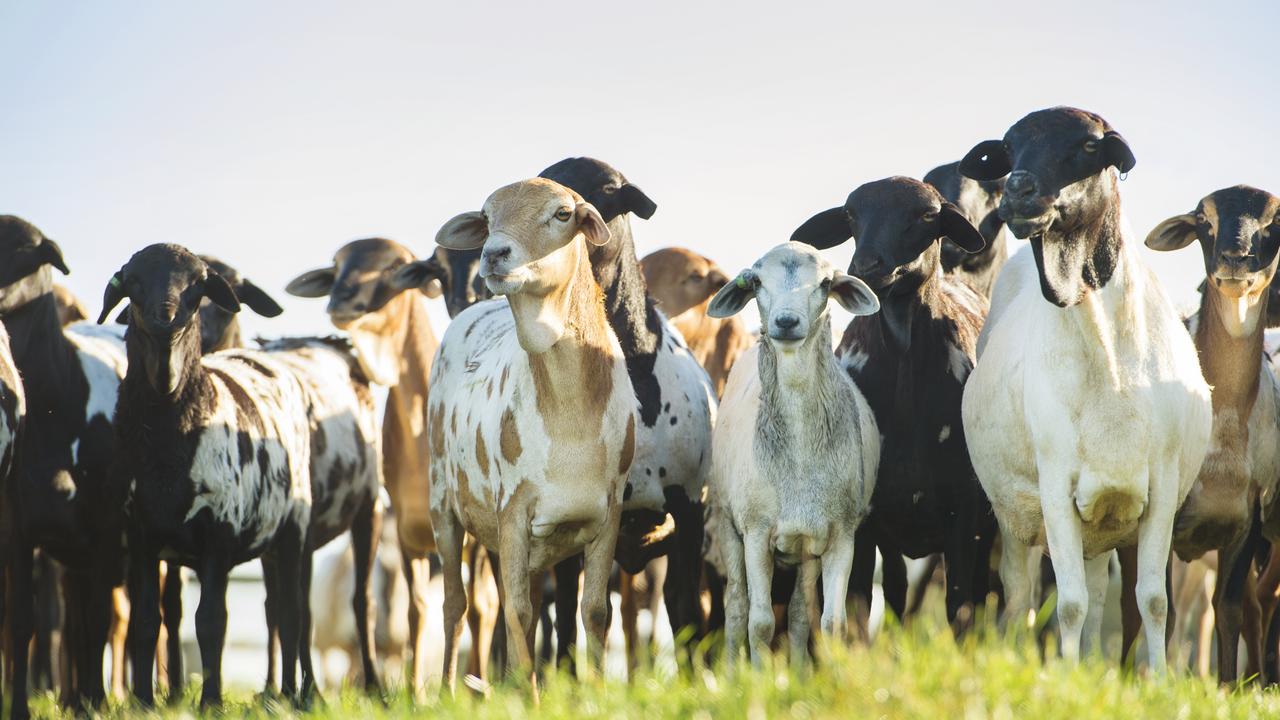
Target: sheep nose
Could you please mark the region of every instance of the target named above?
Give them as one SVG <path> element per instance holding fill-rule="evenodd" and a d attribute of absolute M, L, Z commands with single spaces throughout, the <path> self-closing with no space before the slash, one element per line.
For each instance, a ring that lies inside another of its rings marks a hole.
<path fill-rule="evenodd" d="M 1035 178 L 1029 172 L 1023 171 L 1016 171 L 1009 175 L 1005 185 L 1005 191 L 1010 196 L 1017 199 L 1024 199 L 1033 195 L 1036 189 L 1036 185 Z"/>
<path fill-rule="evenodd" d="M 487 264 L 491 267 L 495 266 L 499 262 L 503 261 L 509 258 L 511 254 L 511 247 L 503 247 L 495 249 L 486 249 L 483 254 L 483 258 Z"/>
<path fill-rule="evenodd" d="M 883 267 L 883 263 L 880 258 L 866 257 L 860 258 L 854 257 L 851 269 L 853 275 L 864 278 L 870 276 L 874 276 L 880 273 Z"/>
<path fill-rule="evenodd" d="M 783 314 L 774 319 L 774 325 L 780 330 L 794 330 L 800 323 L 800 318 L 792 314 Z"/>

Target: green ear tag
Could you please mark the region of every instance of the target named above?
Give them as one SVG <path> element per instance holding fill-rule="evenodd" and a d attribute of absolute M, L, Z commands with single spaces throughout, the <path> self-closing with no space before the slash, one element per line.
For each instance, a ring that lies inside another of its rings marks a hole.
<path fill-rule="evenodd" d="M 113 275 L 108 282 L 110 286 L 118 288 L 121 284 L 121 280 L 117 275 Z"/>
<path fill-rule="evenodd" d="M 745 277 L 740 274 L 735 280 L 735 284 L 741 289 L 748 290 L 748 285 L 747 281 Z"/>

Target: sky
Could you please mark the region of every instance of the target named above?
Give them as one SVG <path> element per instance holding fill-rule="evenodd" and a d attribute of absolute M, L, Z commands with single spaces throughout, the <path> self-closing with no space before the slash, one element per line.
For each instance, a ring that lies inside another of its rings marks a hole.
<path fill-rule="evenodd" d="M 459 211 L 478 209 L 489 192 L 568 156 L 590 155 L 612 163 L 659 204 L 653 219 L 633 222 L 640 253 L 671 245 L 695 248 L 734 273 L 780 242 L 811 214 L 842 203 L 853 187 L 889 175 L 920 176 L 1037 109 L 1065 103 L 1098 112 L 1128 139 L 1138 163 L 1120 189 L 1138 243 L 1159 220 L 1193 209 L 1200 196 L 1240 182 L 1280 192 L 1280 92 L 1274 82 L 1280 61 L 1274 50 L 1280 2 L 948 2 L 837 3 L 559 2 L 19 2 L 7 0 L 0 9 L 0 212 L 24 216 L 61 244 L 73 275 L 63 279 L 97 314 L 106 280 L 134 251 L 153 242 L 174 242 L 221 257 L 276 297 L 287 310 L 277 319 L 243 318 L 247 331 L 271 336 L 328 331 L 322 301 L 287 297 L 282 288 L 297 273 L 328 264 L 336 248 L 353 239 L 377 235 L 399 240 L 424 257 L 440 224 Z M 1141 250 L 1179 304 L 1189 304 L 1204 267 L 1196 248 L 1162 255 Z M 843 267 L 853 252 L 851 242 L 828 253 Z M 439 301 L 431 301 L 438 332 L 447 318 Z"/>

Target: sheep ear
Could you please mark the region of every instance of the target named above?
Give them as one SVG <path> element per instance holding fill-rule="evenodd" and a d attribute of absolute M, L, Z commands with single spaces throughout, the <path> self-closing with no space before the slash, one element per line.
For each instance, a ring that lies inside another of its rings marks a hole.
<path fill-rule="evenodd" d="M 985 239 L 957 206 L 949 202 L 943 202 L 941 208 L 939 216 L 939 224 L 942 234 L 967 253 L 977 253 L 984 249 L 986 245 Z"/>
<path fill-rule="evenodd" d="M 103 308 L 97 320 L 98 325 L 104 324 L 108 316 L 120 302 L 124 300 L 126 296 L 123 285 L 123 271 L 117 271 L 110 279 L 104 293 Z"/>
<path fill-rule="evenodd" d="M 238 313 L 241 308 L 240 303 L 234 291 L 223 277 L 212 271 L 208 271 L 203 284 L 204 297 L 225 310 L 232 313 Z"/>
<path fill-rule="evenodd" d="M 880 303 L 873 291 L 861 279 L 837 271 L 830 286 L 830 296 L 835 298 L 840 305 L 854 315 L 870 315 L 880 310 Z"/>
<path fill-rule="evenodd" d="M 989 140 L 977 144 L 960 162 L 959 169 L 961 174 L 973 180 L 984 181 L 996 180 L 1008 174 L 1011 170 L 1011 160 L 1002 140 Z"/>
<path fill-rule="evenodd" d="M 270 318 L 280 316 L 283 312 L 283 308 L 263 290 L 248 280 L 243 280 L 235 289 L 235 294 L 238 299 L 259 315 Z"/>
<path fill-rule="evenodd" d="M 755 296 L 756 276 L 752 270 L 744 270 L 734 280 L 727 283 L 717 292 L 708 305 L 707 314 L 715 318 L 728 318 L 742 310 L 745 305 Z"/>
<path fill-rule="evenodd" d="M 306 272 L 298 276 L 288 283 L 285 289 L 287 293 L 296 297 L 313 298 L 324 297 L 329 294 L 336 279 L 336 270 L 331 267 Z"/>
<path fill-rule="evenodd" d="M 460 214 L 452 218 L 443 225 L 436 235 L 435 241 L 440 246 L 448 249 L 459 250 L 468 250 L 482 247 L 488 236 L 488 223 L 482 212 L 472 211 Z"/>
<path fill-rule="evenodd" d="M 1106 131 L 1102 140 L 1105 155 L 1109 163 L 1117 168 L 1121 174 L 1129 173 L 1136 164 L 1136 159 L 1127 142 L 1117 131 Z"/>
<path fill-rule="evenodd" d="M 619 198 L 623 207 L 627 210 L 641 218 L 646 220 L 652 217 L 658 207 L 637 185 L 625 184 L 618 191 Z"/>
<path fill-rule="evenodd" d="M 852 237 L 852 232 L 849 224 L 848 217 L 843 207 L 836 207 L 819 213 L 809 219 L 792 233 L 790 240 L 794 242 L 801 242 L 819 249 L 825 249 L 837 246 Z"/>
<path fill-rule="evenodd" d="M 1184 248 L 1197 238 L 1196 227 L 1196 217 L 1192 214 L 1182 214 L 1167 219 L 1160 223 L 1150 232 L 1145 240 L 1146 246 L 1156 251 L 1172 251 Z"/>
<path fill-rule="evenodd" d="M 603 218 L 593 205 L 584 202 L 577 204 L 575 212 L 579 231 L 583 233 L 589 244 L 596 246 L 603 246 L 611 240 L 611 233 Z"/>
<path fill-rule="evenodd" d="M 39 247 L 40 257 L 43 262 L 51 265 L 60 271 L 63 275 L 69 275 L 70 271 L 65 262 L 59 246 L 55 241 L 45 237 Z"/>
<path fill-rule="evenodd" d="M 131 305 L 126 304 L 117 315 L 114 322 L 119 325 L 128 326 Z"/>
<path fill-rule="evenodd" d="M 444 277 L 444 271 L 432 257 L 424 260 L 417 260 L 400 266 L 392 275 L 389 281 L 389 286 L 397 292 L 413 289 L 419 289 L 430 298 L 439 297 L 443 290 L 441 283 Z"/>

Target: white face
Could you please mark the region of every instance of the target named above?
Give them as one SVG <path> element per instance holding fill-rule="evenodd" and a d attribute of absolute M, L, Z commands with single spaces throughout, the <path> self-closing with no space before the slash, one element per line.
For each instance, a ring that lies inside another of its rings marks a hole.
<path fill-rule="evenodd" d="M 812 328 L 818 325 L 825 314 L 831 286 L 837 271 L 810 246 L 798 243 L 790 243 L 771 250 L 754 264 L 752 270 L 757 280 L 756 299 L 763 333 L 769 336 L 775 346 L 782 349 L 798 346 L 808 337 Z"/>
<path fill-rule="evenodd" d="M 727 317 L 741 310 L 753 296 L 757 301 L 763 334 L 773 346 L 784 352 L 799 349 L 826 315 L 828 299 L 835 298 L 844 308 L 857 315 L 871 314 L 879 310 L 879 301 L 865 283 L 838 270 L 825 261 L 814 247 L 804 243 L 790 242 L 772 249 L 752 266 L 719 291 L 708 306 L 708 314 L 714 317 Z"/>

